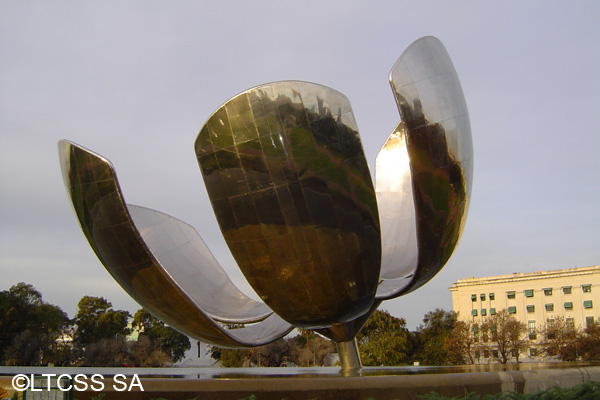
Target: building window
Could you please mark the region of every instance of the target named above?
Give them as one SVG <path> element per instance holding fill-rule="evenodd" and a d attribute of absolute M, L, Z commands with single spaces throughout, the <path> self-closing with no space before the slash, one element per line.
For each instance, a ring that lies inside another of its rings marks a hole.
<path fill-rule="evenodd" d="M 533 305 L 527 305 L 526 308 L 528 313 L 534 313 L 535 311 L 535 306 Z"/>
<path fill-rule="evenodd" d="M 592 300 L 588 300 L 583 302 L 583 307 L 587 309 L 589 309 L 593 308 Z"/>
<path fill-rule="evenodd" d="M 472 294 L 471 297 L 471 301 L 474 302 L 478 299 L 477 298 L 476 294 Z"/>
<path fill-rule="evenodd" d="M 493 293 L 489 293 L 489 300 L 495 300 L 495 294 Z"/>
<path fill-rule="evenodd" d="M 481 316 L 486 316 L 487 314 L 485 307 L 484 309 L 481 309 Z"/>
<path fill-rule="evenodd" d="M 549 312 L 555 311 L 554 310 L 554 308 L 553 303 L 548 303 L 550 304 L 545 304 L 545 310 Z"/>
<path fill-rule="evenodd" d="M 571 294 L 571 288 L 573 287 L 569 286 L 564 286 L 566 287 L 562 287 L 563 293 L 564 294 Z"/>
<path fill-rule="evenodd" d="M 591 285 L 589 284 L 585 284 L 587 285 L 582 285 L 582 290 L 584 293 L 588 293 L 591 292 Z"/>
<path fill-rule="evenodd" d="M 543 291 L 545 296 L 551 296 L 552 294 L 552 288 L 544 288 Z"/>
<path fill-rule="evenodd" d="M 495 315 L 495 308 L 490 308 L 490 315 Z"/>
<path fill-rule="evenodd" d="M 511 314 L 516 314 L 516 308 L 515 306 L 511 306 L 509 307 L 508 308 L 508 313 Z"/>
<path fill-rule="evenodd" d="M 492 357 L 497 359 L 498 357 L 498 350 L 492 350 Z"/>
<path fill-rule="evenodd" d="M 533 357 L 537 356 L 537 349 L 535 348 L 531 348 L 530 347 L 529 352 L 530 357 Z"/>
<path fill-rule="evenodd" d="M 575 327 L 574 323 L 574 319 L 572 318 L 566 318 L 566 323 L 569 327 L 573 328 Z"/>
<path fill-rule="evenodd" d="M 564 305 L 565 310 L 572 310 L 573 308 L 573 303 L 571 302 L 565 302 Z"/>
<path fill-rule="evenodd" d="M 590 328 L 594 323 L 594 318 L 593 316 L 589 316 L 585 318 L 586 322 L 586 328 Z"/>
<path fill-rule="evenodd" d="M 480 293 L 480 297 L 481 301 L 485 301 L 486 295 L 482 293 L 481 295 Z"/>
<path fill-rule="evenodd" d="M 507 296 L 508 299 L 515 299 L 515 291 L 510 291 L 506 292 Z"/>
<path fill-rule="evenodd" d="M 536 333 L 536 327 L 535 320 L 529 320 L 528 323 L 528 330 L 529 338 L 530 340 L 534 340 L 537 338 Z"/>
<path fill-rule="evenodd" d="M 534 295 L 534 291 L 532 290 L 525 290 L 524 293 L 525 297 L 533 297 Z"/>
<path fill-rule="evenodd" d="M 471 312 L 472 316 L 476 316 L 478 315 L 477 310 L 478 309 L 473 309 Z"/>

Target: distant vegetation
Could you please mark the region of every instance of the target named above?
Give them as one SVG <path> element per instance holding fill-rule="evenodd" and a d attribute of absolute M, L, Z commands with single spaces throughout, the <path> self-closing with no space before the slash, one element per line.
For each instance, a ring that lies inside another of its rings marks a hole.
<path fill-rule="evenodd" d="M 111 303 L 102 297 L 85 296 L 78 302 L 78 312 L 72 320 L 57 306 L 43 302 L 41 293 L 31 285 L 24 283 L 19 283 L 0 293 L 0 365 L 9 365 L 32 366 L 53 364 L 57 366 L 121 366 L 126 365 L 149 366 L 161 366 L 178 361 L 191 346 L 188 337 L 166 326 L 143 309 L 138 310 L 132 319 L 128 311 L 114 310 Z M 126 340 L 134 330 L 139 334 L 134 340 Z"/>
<path fill-rule="evenodd" d="M 31 284 L 19 283 L 0 293 L 0 365 L 113 366 L 131 365 L 142 366 L 164 366 L 180 360 L 191 346 L 186 336 L 167 326 L 144 309 L 140 309 L 132 317 L 128 311 L 114 310 L 109 301 L 101 297 L 84 296 L 79 302 L 77 314 L 72 320 L 57 306 L 43 302 L 41 294 Z M 422 324 L 414 331 L 407 330 L 405 319 L 395 317 L 383 310 L 376 310 L 357 337 L 363 366 L 387 366 L 408 365 L 417 362 L 421 365 L 469 364 L 494 361 L 503 363 L 520 361 L 519 355 L 534 344 L 540 357 L 551 357 L 565 361 L 582 360 L 600 360 L 600 321 L 592 324 L 584 330 L 570 325 L 562 318 L 550 320 L 536 332 L 529 332 L 525 325 L 503 310 L 488 318 L 487 323 L 478 325 L 471 322 L 458 321 L 456 313 L 439 309 L 425 313 Z M 332 342 L 310 331 L 302 331 L 295 337 L 282 339 L 266 346 L 245 350 L 234 350 L 209 347 L 209 355 L 225 367 L 258 366 L 311 366 L 330 365 L 336 349 Z"/>

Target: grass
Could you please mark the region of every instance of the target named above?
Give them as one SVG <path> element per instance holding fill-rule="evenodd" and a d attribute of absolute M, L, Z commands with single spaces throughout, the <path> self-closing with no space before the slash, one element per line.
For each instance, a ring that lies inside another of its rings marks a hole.
<path fill-rule="evenodd" d="M 546 390 L 531 394 L 520 394 L 512 392 L 501 393 L 494 395 L 486 395 L 482 396 L 472 393 L 462 397 L 452 397 L 452 398 L 441 396 L 434 392 L 426 395 L 418 396 L 419 400 L 600 400 L 600 382 L 595 382 L 589 381 L 570 388 L 564 388 L 554 387 Z"/>

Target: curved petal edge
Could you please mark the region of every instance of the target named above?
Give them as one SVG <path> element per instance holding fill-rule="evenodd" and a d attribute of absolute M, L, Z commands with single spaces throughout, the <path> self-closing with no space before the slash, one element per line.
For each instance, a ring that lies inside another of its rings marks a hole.
<path fill-rule="evenodd" d="M 104 266 L 127 293 L 142 306 L 169 325 L 183 333 L 214 345 L 233 348 L 260 346 L 281 338 L 291 331 L 292 327 L 276 315 L 267 313 L 264 307 L 254 305 L 250 298 L 238 298 L 238 304 L 250 304 L 249 309 L 244 316 L 250 318 L 231 318 L 229 322 L 249 322 L 264 319 L 258 323 L 247 325 L 239 329 L 226 329 L 209 313 L 201 309 L 198 303 L 206 302 L 208 296 L 200 295 L 195 298 L 189 295 L 199 295 L 190 288 L 188 294 L 174 278 L 182 278 L 172 271 L 179 267 L 167 269 L 162 265 L 167 256 L 159 250 L 156 257 L 151 248 L 157 249 L 149 229 L 174 229 L 170 234 L 163 231 L 157 236 L 170 237 L 171 241 L 162 250 L 171 248 L 171 253 L 203 254 L 193 245 L 177 244 L 173 232 L 178 230 L 197 243 L 198 234 L 185 223 L 155 211 L 134 206 L 133 213 L 145 232 L 140 233 L 123 198 L 114 169 L 108 160 L 76 144 L 64 140 L 59 142 L 59 152 L 64 181 L 74 209 L 86 238 Z M 224 272 L 215 270 L 220 268 L 211 254 L 207 264 L 212 273 L 205 276 L 231 289 L 230 285 L 223 279 Z M 165 218 L 166 223 L 151 223 L 152 218 Z M 199 261 L 193 255 L 186 268 L 191 267 L 192 261 Z M 219 308 L 216 304 L 211 311 L 218 313 Z"/>
<path fill-rule="evenodd" d="M 417 255 L 412 273 L 407 269 L 398 268 L 396 276 L 388 270 L 393 277 L 380 285 L 377 295 L 378 299 L 393 298 L 414 290 L 426 283 L 446 264 L 457 244 L 465 224 L 471 191 L 473 170 L 473 150 L 468 112 L 461 85 L 449 55 L 440 41 L 433 37 L 424 37 L 411 44 L 401 56 L 390 72 L 390 81 L 401 116 L 401 122 L 381 151 L 386 152 L 392 136 L 399 135 L 404 139 L 409 162 L 412 195 L 414 202 L 414 225 L 416 237 L 416 250 L 412 247 L 410 259 Z M 383 215 L 394 213 L 386 208 L 395 207 L 392 200 L 379 205 Z M 396 214 L 405 217 L 412 212 L 404 210 Z M 387 242 L 395 237 L 384 238 L 384 248 Z M 393 191 L 388 190 L 385 194 L 394 196 Z M 402 218 L 398 218 L 395 223 L 401 223 Z M 376 175 L 384 173 L 378 169 Z"/>

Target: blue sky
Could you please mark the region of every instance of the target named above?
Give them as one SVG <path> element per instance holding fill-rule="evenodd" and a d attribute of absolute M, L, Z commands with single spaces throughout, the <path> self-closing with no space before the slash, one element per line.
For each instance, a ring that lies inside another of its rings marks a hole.
<path fill-rule="evenodd" d="M 48 302 L 61 306 L 73 318 L 78 300 L 84 295 L 105 296 L 116 308 L 136 311 L 138 307 L 104 270 L 81 233 L 61 179 L 56 142 L 64 137 L 104 155 L 114 163 L 127 201 L 163 211 L 194 225 L 235 282 L 249 291 L 225 245 L 213 215 L 193 151 L 194 138 L 211 113 L 227 99 L 252 86 L 276 80 L 299 79 L 327 85 L 347 95 L 352 105 L 370 166 L 399 117 L 386 75 L 409 43 L 426 34 L 436 36 L 446 45 L 462 83 L 471 117 L 475 160 L 472 202 L 462 240 L 449 264 L 428 284 L 411 294 L 385 303 L 381 307 L 406 320 L 413 330 L 427 312 L 437 307 L 451 309 L 449 287 L 456 279 L 600 264 L 600 54 L 600 4 L 596 1 L 509 1 L 497 3 L 470 1 L 306 1 L 298 2 L 276 1 L 168 2 L 151 1 L 61 2 L 26 1 L 0 2 L 0 291 L 22 281 L 33 284 Z"/>

